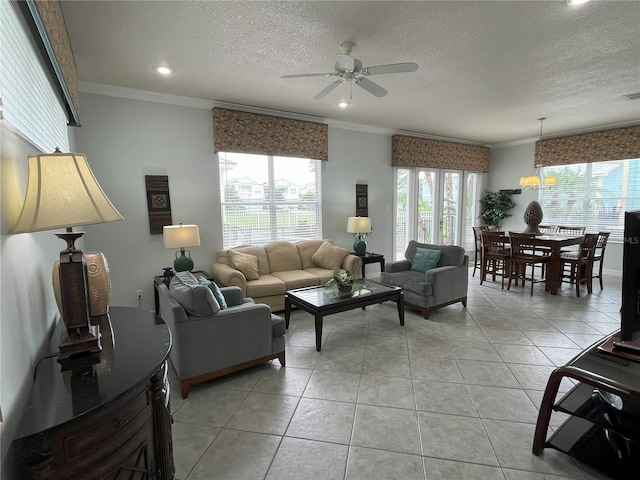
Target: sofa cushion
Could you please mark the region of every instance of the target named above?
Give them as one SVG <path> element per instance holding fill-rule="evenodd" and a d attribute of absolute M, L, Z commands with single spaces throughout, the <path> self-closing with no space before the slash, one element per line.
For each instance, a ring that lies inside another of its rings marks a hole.
<path fill-rule="evenodd" d="M 419 272 L 425 272 L 436 267 L 441 256 L 441 251 L 439 250 L 423 248 L 418 247 L 411 266 L 411 270 Z"/>
<path fill-rule="evenodd" d="M 269 261 L 270 273 L 293 270 L 300 270 L 302 266 L 298 250 L 295 244 L 285 241 L 273 241 L 265 246 L 265 251 Z"/>
<path fill-rule="evenodd" d="M 341 266 L 344 259 L 349 253 L 346 249 L 335 245 L 327 241 L 323 243 L 312 257 L 312 261 L 317 265 L 327 269 L 332 269 Z"/>
<path fill-rule="evenodd" d="M 295 244 L 299 254 L 302 265 L 302 269 L 306 269 L 317 266 L 312 260 L 312 257 L 324 242 L 328 240 L 320 239 L 314 239 L 312 240 L 301 240 Z"/>
<path fill-rule="evenodd" d="M 204 317 L 213 315 L 219 311 L 220 307 L 209 287 L 199 284 L 198 280 L 189 272 L 178 272 L 171 280 L 169 287 L 170 292 L 175 299 L 185 310 L 189 316 L 196 317 Z"/>
<path fill-rule="evenodd" d="M 228 307 L 226 300 L 220 289 L 216 283 L 209 280 L 204 276 L 199 278 L 199 283 L 208 287 L 212 292 L 215 298 L 219 305 L 221 310 L 225 310 L 229 308 Z"/>
<path fill-rule="evenodd" d="M 271 275 L 285 282 L 287 291 L 288 290 L 318 285 L 320 284 L 318 277 L 306 271 L 300 270 L 289 270 L 291 271 L 273 272 Z"/>
<path fill-rule="evenodd" d="M 402 287 L 403 289 L 417 294 L 423 296 L 429 296 L 433 295 L 433 286 L 431 282 L 426 282 L 424 273 L 410 270 L 390 274 L 384 275 L 381 274 L 381 279 L 384 283 Z"/>
<path fill-rule="evenodd" d="M 284 295 L 286 291 L 286 284 L 281 280 L 271 275 L 261 275 L 259 279 L 247 282 L 246 289 L 246 296 L 256 298 L 261 298 L 267 296 L 280 295 Z"/>
<path fill-rule="evenodd" d="M 246 278 L 248 280 L 255 280 L 259 279 L 258 260 L 255 255 L 249 254 L 234 250 L 228 250 L 229 258 L 233 267 L 240 271 Z"/>

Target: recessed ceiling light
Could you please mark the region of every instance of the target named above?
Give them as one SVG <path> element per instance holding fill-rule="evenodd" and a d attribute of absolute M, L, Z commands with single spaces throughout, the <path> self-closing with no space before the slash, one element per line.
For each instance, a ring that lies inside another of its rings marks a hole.
<path fill-rule="evenodd" d="M 581 5 L 590 1 L 591 0 L 568 0 L 567 3 L 570 6 L 576 6 Z"/>
<path fill-rule="evenodd" d="M 164 65 L 159 65 L 161 66 L 157 66 L 153 69 L 157 72 L 163 75 L 169 75 L 174 72 L 172 71 L 174 70 L 169 67 Z"/>
<path fill-rule="evenodd" d="M 343 102 L 338 103 L 338 106 L 343 109 L 348 107 L 350 104 L 350 102 L 343 101 Z"/>

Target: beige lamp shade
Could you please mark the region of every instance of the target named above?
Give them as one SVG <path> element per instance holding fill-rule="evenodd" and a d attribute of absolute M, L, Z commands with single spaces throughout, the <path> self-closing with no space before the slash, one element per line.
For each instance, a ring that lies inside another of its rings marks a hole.
<path fill-rule="evenodd" d="M 371 233 L 371 222 L 370 218 L 366 217 L 349 217 L 348 220 L 347 233 Z"/>
<path fill-rule="evenodd" d="M 108 199 L 94 176 L 84 155 L 76 153 L 63 153 L 57 150 L 52 154 L 32 155 L 28 157 L 28 180 L 24 205 L 18 220 L 11 233 L 33 232 L 123 220 L 123 218 Z"/>
<path fill-rule="evenodd" d="M 195 246 L 199 246 L 200 244 L 199 229 L 197 225 L 172 225 L 163 227 L 163 242 L 165 248 L 177 248 Z"/>

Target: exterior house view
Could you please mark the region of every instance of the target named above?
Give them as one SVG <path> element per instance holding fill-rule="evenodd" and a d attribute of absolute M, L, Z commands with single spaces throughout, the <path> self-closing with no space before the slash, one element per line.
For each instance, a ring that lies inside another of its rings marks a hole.
<path fill-rule="evenodd" d="M 0 474 L 1 478 L 328 479 L 514 480 L 629 479 L 639 470 L 640 378 L 637 355 L 618 331 L 636 303 L 629 251 L 637 243 L 633 213 L 640 204 L 640 1 L 294 1 L 178 1 L 8 0 L 0 3 L 0 248 Z M 488 194 L 504 194 L 513 204 L 495 227 L 481 218 Z M 542 230 L 520 242 L 518 234 L 538 226 Z M 490 250 L 489 238 L 503 242 Z"/>

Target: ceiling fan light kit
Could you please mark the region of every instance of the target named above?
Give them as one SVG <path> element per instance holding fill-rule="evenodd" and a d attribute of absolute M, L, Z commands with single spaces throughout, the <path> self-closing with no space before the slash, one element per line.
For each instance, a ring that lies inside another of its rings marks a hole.
<path fill-rule="evenodd" d="M 347 83 L 349 87 L 349 101 L 342 99 L 338 105 L 342 108 L 346 108 L 350 103 L 352 97 L 351 92 L 352 85 L 354 84 L 377 97 L 384 97 L 388 92 L 386 89 L 369 79 L 368 77 L 372 75 L 376 75 L 396 73 L 406 73 L 418 70 L 418 65 L 413 62 L 408 62 L 368 67 L 364 67 L 361 61 L 351 56 L 351 52 L 356 45 L 351 42 L 344 42 L 341 47 L 343 53 L 337 54 L 333 72 L 327 73 L 294 74 L 288 75 L 284 75 L 280 78 L 332 77 L 340 77 L 332 82 L 312 98 L 319 101 L 341 84 Z"/>

